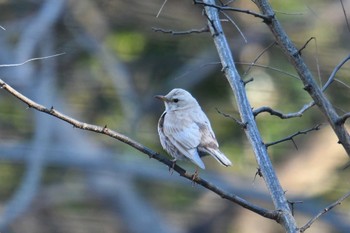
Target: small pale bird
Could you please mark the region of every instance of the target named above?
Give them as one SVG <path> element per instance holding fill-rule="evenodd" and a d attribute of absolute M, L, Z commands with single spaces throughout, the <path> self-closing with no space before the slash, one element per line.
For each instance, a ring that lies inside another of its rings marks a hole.
<path fill-rule="evenodd" d="M 165 105 L 165 111 L 161 116 L 158 123 L 158 131 L 162 148 L 173 157 L 173 162 L 186 158 L 190 160 L 200 168 L 205 169 L 205 165 L 201 159 L 201 157 L 208 154 L 212 156 L 221 164 L 225 166 L 231 166 L 232 164 L 230 160 L 219 150 L 219 146 L 209 120 L 194 97 L 184 89 L 176 88 L 164 96 L 160 95 L 154 96 L 163 101 Z"/>

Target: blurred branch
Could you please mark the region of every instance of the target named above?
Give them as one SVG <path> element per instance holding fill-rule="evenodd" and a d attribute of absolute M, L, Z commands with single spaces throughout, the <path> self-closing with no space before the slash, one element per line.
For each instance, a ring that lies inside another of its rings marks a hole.
<path fill-rule="evenodd" d="M 1 217 L 0 226 L 0 230 L 4 230 L 21 215 L 28 210 L 39 189 L 44 166 L 44 155 L 50 142 L 51 135 L 53 131 L 53 127 L 49 119 L 44 117 L 36 111 L 34 115 L 35 125 L 35 130 L 33 139 L 31 145 L 32 143 L 33 150 L 29 152 L 26 152 L 28 159 L 26 166 L 26 170 L 19 186 L 16 190 L 11 199 L 7 201 L 3 215 Z M 53 80 L 56 76 L 54 60 L 50 60 L 41 66 L 37 73 L 39 73 L 39 78 L 35 85 L 36 90 L 35 94 L 37 98 L 43 99 L 47 102 L 52 102 L 54 90 Z M 46 42 L 41 45 L 40 49 L 42 54 L 52 53 L 54 40 L 53 32 L 50 32 L 45 36 Z"/>
<path fill-rule="evenodd" d="M 37 57 L 35 58 L 29 59 L 21 63 L 7 64 L 0 64 L 0 67 L 14 67 L 23 65 L 29 62 L 40 60 L 44 60 L 46 59 L 55 57 L 60 56 L 65 54 L 64 52 L 62 53 L 56 54 L 48 56 L 41 57 Z"/>
<path fill-rule="evenodd" d="M 156 32 L 160 32 L 168 34 L 177 35 L 184 35 L 198 33 L 209 32 L 209 28 L 206 26 L 200 29 L 192 29 L 185 31 L 177 31 L 166 29 L 152 27 L 152 30 Z"/>
<path fill-rule="evenodd" d="M 307 66 L 300 54 L 298 50 L 292 42 L 288 36 L 278 20 L 275 16 L 275 13 L 270 4 L 268 0 L 256 0 L 254 2 L 259 8 L 263 15 L 269 16 L 270 20 L 268 21 L 264 21 L 270 29 L 280 47 L 284 53 L 288 58 L 298 73 L 300 78 L 304 85 L 304 90 L 307 91 L 312 98 L 315 103 L 327 119 L 333 130 L 337 136 L 339 141 L 340 142 L 350 158 L 350 136 L 345 126 L 337 123 L 339 121 L 339 117 L 333 106 L 316 83 L 310 70 Z"/>
<path fill-rule="evenodd" d="M 306 134 L 311 131 L 315 131 L 320 130 L 320 128 L 321 124 L 316 125 L 316 126 L 306 130 L 300 131 L 297 132 L 291 135 L 286 137 L 286 138 L 281 139 L 274 142 L 269 143 L 265 143 L 266 148 L 267 147 L 281 143 L 287 141 L 291 140 L 296 148 L 297 150 L 298 148 L 294 140 L 294 136 L 295 137 L 299 135 Z"/>
<path fill-rule="evenodd" d="M 296 75 L 294 75 L 292 74 L 277 68 L 270 66 L 254 63 L 256 64 L 254 64 L 246 62 L 235 62 L 235 64 L 242 65 L 246 65 L 256 67 L 263 68 L 274 71 L 280 73 L 281 73 L 296 79 L 298 79 L 300 78 Z"/>
<path fill-rule="evenodd" d="M 28 105 L 29 108 L 33 108 L 37 110 L 53 116 L 70 124 L 77 128 L 85 130 L 103 134 L 109 136 L 118 140 L 130 146 L 147 155 L 151 158 L 155 159 L 171 168 L 181 176 L 196 183 L 209 190 L 215 193 L 221 197 L 235 203 L 260 215 L 264 217 L 277 220 L 279 215 L 279 211 L 274 211 L 262 208 L 251 203 L 236 195 L 228 193 L 211 183 L 197 176 L 194 177 L 193 174 L 189 174 L 186 170 L 176 164 L 175 167 L 173 162 L 148 148 L 141 144 L 124 135 L 110 129 L 105 126 L 103 127 L 82 122 L 63 114 L 56 110 L 52 107 L 49 109 L 44 106 L 37 103 L 23 95 L 14 89 L 2 80 L 0 78 L 0 87 L 8 92 L 17 98 L 21 101 Z"/>
<path fill-rule="evenodd" d="M 250 64 L 248 68 L 244 73 L 242 76 L 243 76 L 243 77 L 247 75 L 251 69 L 256 63 L 262 55 L 275 45 L 276 45 L 276 42 L 275 41 L 273 42 L 261 51 L 257 56 Z"/>
<path fill-rule="evenodd" d="M 348 31 L 350 32 L 350 27 L 346 11 L 344 5 L 343 0 L 340 0 L 341 5 L 343 10 L 344 16 L 346 23 Z"/>
<path fill-rule="evenodd" d="M 325 208 L 321 211 L 306 224 L 298 230 L 302 233 L 302 232 L 306 232 L 304 231 L 307 229 L 319 218 L 323 215 L 330 211 L 331 210 L 335 207 L 341 204 L 344 200 L 350 196 L 350 192 L 349 192 L 343 196 L 336 201 Z"/>

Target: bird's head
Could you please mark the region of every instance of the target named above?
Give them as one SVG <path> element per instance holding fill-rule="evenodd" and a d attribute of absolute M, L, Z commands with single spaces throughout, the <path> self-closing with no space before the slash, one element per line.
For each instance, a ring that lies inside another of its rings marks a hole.
<path fill-rule="evenodd" d="M 165 103 L 166 111 L 171 111 L 189 108 L 196 107 L 198 106 L 198 102 L 196 100 L 190 93 L 183 89 L 177 88 L 175 88 L 166 95 L 165 96 L 159 95 L 158 95 L 154 97 L 161 100 Z"/>

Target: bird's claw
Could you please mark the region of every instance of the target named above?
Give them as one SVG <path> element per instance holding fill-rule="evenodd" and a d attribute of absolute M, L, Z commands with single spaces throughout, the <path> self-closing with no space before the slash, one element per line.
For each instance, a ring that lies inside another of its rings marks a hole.
<path fill-rule="evenodd" d="M 176 159 L 173 159 L 172 161 L 171 159 L 172 165 L 173 166 L 169 167 L 169 171 L 171 174 L 172 175 L 174 171 L 174 168 L 176 164 Z"/>

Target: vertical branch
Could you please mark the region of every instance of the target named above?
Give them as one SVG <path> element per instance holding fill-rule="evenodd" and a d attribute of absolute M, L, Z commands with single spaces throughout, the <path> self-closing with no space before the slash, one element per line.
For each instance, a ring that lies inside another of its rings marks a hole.
<path fill-rule="evenodd" d="M 280 211 L 280 215 L 278 220 L 283 226 L 287 232 L 296 232 L 297 226 L 294 218 L 289 207 L 282 188 L 276 175 L 268 155 L 266 147 L 263 142 L 257 127 L 251 107 L 245 90 L 244 83 L 241 78 L 236 69 L 229 45 L 228 44 L 222 28 L 217 9 L 210 6 L 215 4 L 215 0 L 205 0 L 205 10 L 208 20 L 208 24 L 222 64 L 223 70 L 235 96 L 242 121 L 245 125 L 245 132 L 253 148 L 256 158 L 256 159 L 269 191 L 276 209 Z"/>

